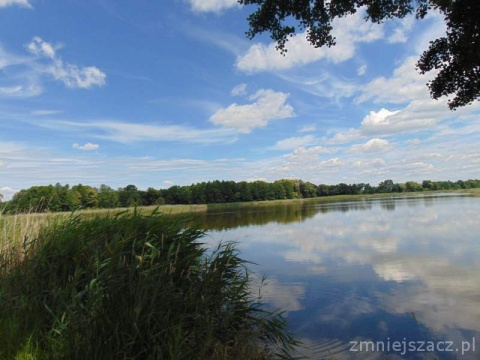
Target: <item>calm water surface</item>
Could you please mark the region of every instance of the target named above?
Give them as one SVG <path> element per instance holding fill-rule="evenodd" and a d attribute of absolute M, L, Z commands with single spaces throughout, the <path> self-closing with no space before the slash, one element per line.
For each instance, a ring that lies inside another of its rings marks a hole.
<path fill-rule="evenodd" d="M 200 216 L 197 221 L 207 228 L 212 241 L 237 240 L 243 257 L 258 264 L 250 269 L 268 277 L 268 284 L 264 290 L 265 299 L 272 307 L 284 309 L 292 332 L 304 342 L 306 348 L 301 350 L 308 359 L 323 359 L 332 356 L 336 359 L 383 359 L 387 353 L 389 359 L 435 359 L 480 359 L 480 198 L 465 196 L 441 196 L 435 195 L 363 200 L 359 201 L 323 204 L 313 202 L 284 206 L 217 210 Z"/>

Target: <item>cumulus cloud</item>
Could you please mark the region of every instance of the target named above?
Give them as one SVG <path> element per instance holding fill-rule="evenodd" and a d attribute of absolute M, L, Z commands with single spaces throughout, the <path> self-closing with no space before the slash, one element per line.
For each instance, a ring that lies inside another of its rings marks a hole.
<path fill-rule="evenodd" d="M 324 59 L 334 63 L 339 63 L 348 60 L 354 56 L 356 48 L 356 43 L 364 42 L 367 43 L 383 38 L 383 26 L 365 21 L 362 14 L 358 13 L 356 14 L 342 18 L 338 18 L 333 21 L 333 34 L 336 39 L 336 45 L 330 48 L 326 47 L 318 48 L 313 47 L 307 40 L 307 33 L 305 32 L 290 39 L 286 47 L 288 51 L 284 56 L 280 54 L 276 48 L 276 44 L 272 43 L 267 46 L 260 43 L 253 44 L 246 53 L 236 59 L 236 66 L 239 70 L 250 73 L 268 70 L 272 70 L 287 69 Z"/>
<path fill-rule="evenodd" d="M 401 111 L 390 111 L 384 108 L 377 112 L 373 111 L 372 111 L 363 119 L 362 124 L 362 125 L 366 127 L 387 126 L 390 124 L 389 117 L 399 113 Z"/>
<path fill-rule="evenodd" d="M 50 60 L 50 62 L 42 71 L 51 75 L 55 79 L 63 82 L 68 88 L 82 88 L 87 89 L 96 86 L 100 87 L 106 85 L 106 74 L 94 66 L 82 67 L 63 61 L 56 53 L 56 47 L 37 36 L 32 39 L 30 43 L 25 46 L 28 51 L 38 57 Z"/>
<path fill-rule="evenodd" d="M 425 101 L 420 100 L 411 102 L 405 109 L 392 111 L 384 108 L 378 111 L 372 111 L 362 120 L 361 127 L 361 132 L 365 134 L 389 134 L 411 132 L 431 127 L 440 119 L 445 116 L 445 108 L 429 100 Z"/>
<path fill-rule="evenodd" d="M 10 200 L 13 196 L 14 194 L 18 192 L 18 190 L 12 188 L 7 186 L 5 186 L 0 188 L 0 200 L 6 201 Z"/>
<path fill-rule="evenodd" d="M 356 144 L 351 146 L 349 150 L 350 152 L 357 153 L 363 153 L 382 152 L 387 150 L 391 148 L 391 144 L 388 140 L 377 138 L 373 138 L 363 144 Z"/>
<path fill-rule="evenodd" d="M 241 7 L 237 0 L 186 0 L 190 3 L 192 11 L 199 12 L 211 12 L 218 13 L 224 10 L 237 7 L 235 8 Z"/>
<path fill-rule="evenodd" d="M 0 8 L 16 5 L 27 8 L 33 8 L 31 4 L 30 4 L 28 0 L 0 0 Z"/>
<path fill-rule="evenodd" d="M 294 149 L 293 154 L 294 155 L 311 155 L 326 154 L 331 153 L 334 151 L 332 150 L 322 146 L 316 146 L 308 148 L 302 146 Z"/>
<path fill-rule="evenodd" d="M 87 143 L 83 145 L 79 145 L 78 143 L 75 143 L 71 146 L 75 149 L 88 151 L 95 150 L 99 149 L 100 146 L 98 144 L 88 143 Z"/>
<path fill-rule="evenodd" d="M 381 158 L 375 158 L 371 160 L 359 160 L 354 162 L 353 166 L 356 167 L 361 168 L 365 168 L 380 167 L 385 165 L 385 160 Z"/>
<path fill-rule="evenodd" d="M 298 147 L 307 145 L 311 144 L 315 141 L 315 137 L 311 135 L 305 135 L 307 136 L 297 137 L 292 137 L 281 140 L 277 142 L 274 146 L 270 147 L 271 150 L 287 150 L 294 149 Z"/>
<path fill-rule="evenodd" d="M 252 129 L 266 126 L 272 120 L 289 118 L 294 116 L 294 111 L 292 107 L 286 103 L 289 94 L 262 89 L 255 94 L 249 97 L 250 100 L 255 101 L 251 104 L 241 105 L 234 103 L 228 107 L 220 110 L 211 116 L 210 120 L 213 124 L 235 129 L 242 133 L 249 133 Z"/>
<path fill-rule="evenodd" d="M 327 140 L 327 144 L 340 144 L 350 142 L 357 139 L 362 136 L 361 132 L 357 129 L 351 128 L 349 130 L 343 131 L 338 132 L 331 138 Z"/>

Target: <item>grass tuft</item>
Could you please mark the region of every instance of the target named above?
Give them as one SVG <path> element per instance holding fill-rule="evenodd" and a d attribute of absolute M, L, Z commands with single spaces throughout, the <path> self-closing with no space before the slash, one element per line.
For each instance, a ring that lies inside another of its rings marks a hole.
<path fill-rule="evenodd" d="M 72 215 L 36 230 L 34 237 L 23 243 L 20 253 L 16 241 L 7 247 L 3 238 L 1 255 L 0 284 L 0 359 L 140 359 L 249 359 L 288 358 L 298 343 L 286 330 L 286 322 L 281 313 L 265 310 L 259 299 L 251 296 L 248 262 L 241 258 L 233 243 L 222 243 L 209 253 L 200 241 L 204 233 L 200 230 L 187 227 L 180 221 L 155 212 L 145 216 L 136 211 L 91 218 Z"/>

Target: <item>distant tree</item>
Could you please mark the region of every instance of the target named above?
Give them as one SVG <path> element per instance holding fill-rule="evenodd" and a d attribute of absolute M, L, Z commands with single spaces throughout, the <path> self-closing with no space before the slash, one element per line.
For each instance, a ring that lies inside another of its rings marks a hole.
<path fill-rule="evenodd" d="M 104 184 L 102 184 L 99 189 L 98 192 L 98 206 L 101 208 L 114 208 L 119 206 L 119 195 L 117 191 L 108 186 Z"/>
<path fill-rule="evenodd" d="M 430 180 L 423 180 L 422 184 L 422 188 L 425 190 L 437 190 L 436 183 Z"/>
<path fill-rule="evenodd" d="M 326 196 L 330 195 L 330 188 L 329 186 L 324 184 L 321 184 L 317 186 L 317 196 Z"/>
<path fill-rule="evenodd" d="M 123 188 L 118 189 L 118 191 L 119 205 L 123 207 L 139 206 L 142 205 L 142 197 L 138 189 L 135 185 L 130 184 Z"/>
<path fill-rule="evenodd" d="M 191 202 L 191 191 L 190 187 L 182 186 L 175 185 L 166 190 L 165 195 L 165 202 L 168 204 L 190 204 Z"/>
<path fill-rule="evenodd" d="M 161 205 L 165 203 L 165 199 L 162 196 L 162 192 L 159 190 L 150 187 L 145 191 L 141 192 L 143 205 Z"/>
<path fill-rule="evenodd" d="M 377 188 L 377 192 L 382 193 L 388 193 L 392 192 L 394 187 L 394 183 L 393 181 L 389 179 L 390 180 L 385 180 L 379 183 L 378 187 Z"/>
<path fill-rule="evenodd" d="M 464 182 L 466 187 L 465 188 L 469 189 L 476 188 L 480 188 L 480 180 L 476 180 L 470 179 Z"/>
<path fill-rule="evenodd" d="M 335 39 L 332 34 L 332 20 L 357 12 L 360 8 L 365 9 L 367 20 L 377 23 L 393 18 L 402 18 L 415 12 L 417 19 L 422 19 L 432 10 L 438 11 L 444 18 L 447 28 L 446 36 L 432 41 L 429 48 L 422 54 L 417 64 L 420 73 L 438 71 L 437 77 L 428 84 L 432 98 L 437 99 L 443 96 L 454 95 L 453 99 L 449 101 L 449 107 L 453 110 L 471 103 L 480 98 L 480 1 L 476 0 L 289 0 L 238 0 L 242 4 L 259 6 L 248 18 L 249 28 L 246 34 L 251 39 L 262 32 L 268 32 L 277 45 L 277 49 L 283 53 L 287 52 L 286 45 L 289 37 L 293 36 L 299 31 L 307 30 L 307 39 L 314 47 L 331 46 L 335 45 Z"/>
<path fill-rule="evenodd" d="M 253 201 L 252 187 L 251 183 L 244 181 L 243 181 L 239 183 L 240 202 L 241 201 Z"/>
<path fill-rule="evenodd" d="M 287 192 L 285 188 L 282 184 L 283 183 L 275 182 L 271 185 L 273 191 L 273 195 L 275 199 L 279 200 L 283 199 L 287 199 Z"/>
<path fill-rule="evenodd" d="M 373 187 L 368 183 L 366 184 L 365 185 L 363 189 L 363 193 L 368 194 L 373 194 L 375 192 L 375 188 Z"/>
<path fill-rule="evenodd" d="M 405 183 L 406 191 L 411 192 L 423 191 L 423 189 L 422 185 L 413 181 L 409 181 Z"/>
<path fill-rule="evenodd" d="M 191 199 L 192 203 L 197 204 L 205 204 L 206 202 L 206 184 L 207 183 L 203 182 L 202 183 L 194 184 L 191 185 Z"/>
<path fill-rule="evenodd" d="M 301 181 L 299 183 L 300 191 L 302 198 L 309 198 L 316 197 L 316 190 L 317 190 L 315 185 L 309 182 L 305 182 Z"/>
<path fill-rule="evenodd" d="M 83 208 L 93 208 L 98 207 L 98 193 L 97 189 L 91 186 L 79 184 L 72 187 L 71 191 L 74 193 L 77 200 Z"/>

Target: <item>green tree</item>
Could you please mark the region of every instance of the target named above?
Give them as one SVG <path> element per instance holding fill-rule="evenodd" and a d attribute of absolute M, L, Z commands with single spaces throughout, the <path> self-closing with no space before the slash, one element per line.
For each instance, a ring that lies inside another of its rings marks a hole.
<path fill-rule="evenodd" d="M 382 193 L 388 193 L 392 192 L 394 188 L 394 184 L 392 180 L 385 180 L 381 182 L 380 182 L 377 188 L 377 192 Z"/>
<path fill-rule="evenodd" d="M 102 184 L 99 189 L 98 192 L 98 206 L 101 208 L 113 208 L 118 207 L 119 203 L 119 196 L 117 191 L 108 186 L 104 184 Z"/>
<path fill-rule="evenodd" d="M 91 186 L 79 184 L 72 187 L 71 191 L 74 193 L 77 200 L 83 208 L 91 208 L 98 207 L 98 193 L 97 189 Z"/>
<path fill-rule="evenodd" d="M 423 191 L 423 189 L 422 185 L 413 181 L 409 181 L 405 183 L 406 191 L 411 192 Z"/>
<path fill-rule="evenodd" d="M 239 188 L 240 200 L 243 201 L 252 201 L 253 199 L 252 188 L 252 184 L 245 181 L 243 181 L 239 183 Z"/>
<path fill-rule="evenodd" d="M 443 96 L 454 95 L 453 99 L 449 101 L 449 106 L 452 110 L 480 99 L 480 1 L 476 0 L 290 0 L 238 0 L 242 4 L 259 6 L 248 18 L 249 28 L 246 34 L 250 39 L 266 31 L 277 44 L 277 49 L 283 53 L 287 52 L 286 45 L 289 37 L 293 36 L 299 31 L 307 30 L 307 40 L 315 47 L 330 46 L 335 45 L 335 39 L 332 34 L 332 20 L 355 13 L 361 8 L 366 10 L 366 20 L 379 23 L 392 18 L 401 18 L 415 12 L 417 19 L 422 19 L 432 10 L 438 11 L 444 18 L 447 28 L 446 36 L 431 42 L 429 47 L 421 56 L 417 64 L 418 69 L 421 74 L 434 70 L 439 72 L 428 85 L 432 98 L 437 99 Z"/>
<path fill-rule="evenodd" d="M 430 180 L 423 180 L 422 184 L 422 188 L 425 190 L 437 190 L 436 185 L 435 183 Z"/>
<path fill-rule="evenodd" d="M 197 204 L 205 204 L 206 202 L 206 182 L 196 184 L 192 184 L 191 189 L 191 199 L 192 203 Z"/>
<path fill-rule="evenodd" d="M 300 191 L 302 198 L 311 198 L 316 197 L 317 193 L 317 189 L 315 185 L 309 182 L 307 182 L 299 181 L 299 185 Z"/>
<path fill-rule="evenodd" d="M 160 190 L 155 189 L 151 187 L 150 187 L 146 190 L 148 191 L 141 192 L 143 201 L 143 205 L 161 205 L 165 203 L 165 199 L 162 196 L 162 194 Z"/>
<path fill-rule="evenodd" d="M 142 197 L 138 189 L 135 185 L 130 184 L 123 188 L 118 189 L 119 204 L 123 207 L 138 206 L 142 205 Z"/>

